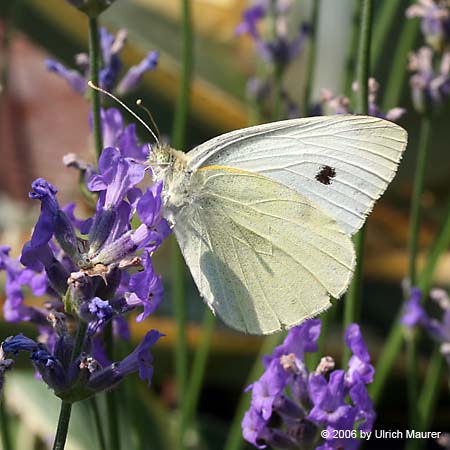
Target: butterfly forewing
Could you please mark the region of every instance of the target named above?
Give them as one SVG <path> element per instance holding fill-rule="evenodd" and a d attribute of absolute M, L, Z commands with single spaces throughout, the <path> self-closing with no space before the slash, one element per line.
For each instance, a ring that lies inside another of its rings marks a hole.
<path fill-rule="evenodd" d="M 258 173 L 271 178 L 295 190 L 322 209 L 324 213 L 332 216 L 346 233 L 353 234 L 362 226 L 375 201 L 384 191 L 394 176 L 403 151 L 406 145 L 406 132 L 400 127 L 386 120 L 365 116 L 325 116 L 276 122 L 231 132 L 213 139 L 198 147 L 189 153 L 190 160 L 188 168 L 194 171 L 206 166 L 216 165 L 227 166 Z"/>

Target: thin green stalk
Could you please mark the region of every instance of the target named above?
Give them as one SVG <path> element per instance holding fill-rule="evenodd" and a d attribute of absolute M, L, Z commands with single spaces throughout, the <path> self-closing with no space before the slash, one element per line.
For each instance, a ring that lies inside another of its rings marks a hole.
<path fill-rule="evenodd" d="M 272 120 L 275 121 L 283 119 L 282 114 L 282 86 L 284 71 L 284 66 L 274 63 L 272 69 L 273 73 L 272 94 Z M 269 38 L 272 42 L 276 43 L 278 34 L 277 31 L 277 0 L 271 0 L 268 18 L 269 22 Z"/>
<path fill-rule="evenodd" d="M 443 253 L 447 250 L 450 245 L 450 199 L 449 199 L 444 220 L 436 239 L 429 252 L 426 263 L 419 277 L 418 284 L 421 290 L 425 293 L 429 291 L 432 281 L 433 274 L 439 260 Z"/>
<path fill-rule="evenodd" d="M 182 12 L 182 39 L 181 62 L 181 72 L 180 85 L 177 99 L 174 122 L 172 137 L 173 146 L 180 150 L 184 150 L 189 106 L 189 100 L 191 88 L 191 84 L 193 64 L 193 37 L 191 15 L 191 4 L 190 0 L 181 0 Z"/>
<path fill-rule="evenodd" d="M 272 113 L 272 120 L 274 121 L 283 120 L 282 109 L 282 72 L 279 67 L 275 67 L 273 83 L 272 90 L 273 101 L 272 106 L 273 106 Z"/>
<path fill-rule="evenodd" d="M 53 446 L 53 450 L 63 450 L 65 446 L 71 414 L 72 404 L 64 401 L 62 401 L 55 439 Z M 85 342 L 87 328 L 87 324 L 83 321 L 80 321 L 79 323 L 71 358 L 73 362 L 83 350 Z"/>
<path fill-rule="evenodd" d="M 186 427 L 185 416 L 188 363 L 187 337 L 186 333 L 187 309 L 184 284 L 184 262 L 177 244 L 173 238 L 171 250 L 173 298 L 174 312 L 177 323 L 177 335 L 175 351 L 175 361 L 178 397 L 179 404 L 181 411 L 177 439 L 177 450 L 183 450 Z M 180 150 L 184 150 L 185 146 L 187 123 L 193 64 L 193 36 L 191 16 L 191 0 L 181 0 L 182 14 L 182 30 L 181 73 L 180 84 L 176 106 L 172 140 L 174 147 Z"/>
<path fill-rule="evenodd" d="M 57 429 L 55 440 L 53 446 L 53 450 L 64 450 L 65 445 L 67 436 L 71 413 L 72 408 L 72 404 L 64 401 L 62 401 L 61 406 Z"/>
<path fill-rule="evenodd" d="M 349 325 L 359 320 L 361 307 L 361 296 L 363 284 L 363 272 L 364 250 L 365 243 L 366 225 L 363 225 L 359 232 L 355 235 L 354 240 L 356 259 L 356 265 L 352 280 L 344 300 L 343 329 L 346 330 Z M 350 349 L 345 345 L 342 355 L 342 367 L 345 367 L 350 357 Z"/>
<path fill-rule="evenodd" d="M 434 409 L 440 391 L 444 365 L 444 359 L 441 353 L 439 346 L 436 346 L 430 361 L 422 390 L 418 400 L 419 408 L 419 421 L 420 419 L 421 430 L 428 430 L 433 418 L 431 413 Z"/>
<path fill-rule="evenodd" d="M 360 0 L 355 0 L 353 6 L 350 39 L 349 51 L 346 63 L 346 72 L 344 82 L 344 93 L 347 97 L 351 96 L 352 89 L 352 85 L 354 80 L 355 75 L 354 70 L 354 56 L 357 52 L 360 34 L 360 23 L 359 19 L 361 15 L 361 10 L 362 4 Z"/>
<path fill-rule="evenodd" d="M 311 24 L 311 31 L 309 39 L 309 44 L 307 70 L 305 83 L 305 87 L 302 112 L 303 116 L 308 116 L 311 103 L 312 88 L 314 77 L 313 78 L 314 73 L 316 57 L 316 42 L 318 22 L 321 0 L 315 0 L 312 5 Z"/>
<path fill-rule="evenodd" d="M 422 116 L 417 161 L 414 179 L 410 218 L 410 224 L 408 248 L 409 259 L 408 264 L 408 275 L 411 285 L 415 286 L 417 282 L 417 260 L 421 218 L 421 201 L 424 187 L 424 183 L 428 154 L 428 150 L 431 138 L 431 119 L 427 116 Z M 418 405 L 417 401 L 419 389 L 419 383 L 417 369 L 417 362 L 416 333 L 409 333 L 406 338 L 407 354 L 408 377 L 407 378 L 410 428 L 414 428 L 417 424 L 418 412 Z"/>
<path fill-rule="evenodd" d="M 416 430 L 421 431 L 428 431 L 432 422 L 434 415 L 433 413 L 438 399 L 441 388 L 441 382 L 443 373 L 444 361 L 438 345 L 436 346 L 428 366 L 428 369 L 422 390 L 418 400 L 418 420 Z M 411 450 L 419 450 L 423 449 L 426 443 L 426 439 L 414 439 L 409 442 Z"/>
<path fill-rule="evenodd" d="M 417 356 L 416 335 L 415 330 L 412 330 L 405 334 L 407 370 L 407 388 L 409 425 L 410 429 L 415 429 L 418 421 L 418 405 L 417 401 L 419 393 L 418 366 Z"/>
<path fill-rule="evenodd" d="M 379 6 L 379 11 L 375 20 L 373 36 L 373 45 L 371 55 L 371 61 L 372 67 L 376 68 L 386 47 L 387 43 L 390 36 L 390 32 L 398 15 L 398 11 L 401 7 L 403 13 L 404 6 L 402 1 L 382 1 Z"/>
<path fill-rule="evenodd" d="M 87 323 L 83 321 L 80 320 L 78 326 L 77 333 L 71 359 L 73 361 L 80 355 L 83 350 L 85 342 L 86 335 L 87 329 Z"/>
<path fill-rule="evenodd" d="M 387 110 L 398 105 L 402 93 L 402 89 L 406 86 L 405 79 L 407 75 L 405 68 L 407 64 L 408 55 L 412 48 L 415 41 L 416 41 L 419 29 L 419 20 L 406 20 L 401 35 L 400 35 L 394 55 L 390 60 L 389 77 L 383 97 L 382 110 Z"/>
<path fill-rule="evenodd" d="M 410 222 L 408 250 L 409 255 L 408 270 L 408 275 L 411 285 L 415 287 L 417 280 L 417 258 L 421 217 L 421 201 L 424 187 L 424 183 L 428 154 L 428 149 L 430 145 L 432 125 L 430 118 L 427 116 L 423 116 L 421 121 L 420 136 L 414 181 L 410 217 Z"/>
<path fill-rule="evenodd" d="M 356 73 L 358 84 L 355 113 L 360 114 L 368 114 L 368 87 L 371 41 L 372 28 L 373 0 L 364 0 L 362 4 L 359 39 L 358 55 Z M 359 303 L 361 295 L 363 275 L 364 244 L 365 240 L 365 225 L 354 238 L 356 254 L 356 266 L 354 275 L 347 294 L 345 298 L 344 309 L 344 330 L 351 323 L 358 320 L 360 307 Z M 347 363 L 349 356 L 349 350 L 345 348 L 343 354 L 343 367 Z"/>
<path fill-rule="evenodd" d="M 369 387 L 369 393 L 375 406 L 379 403 L 383 390 L 386 386 L 386 383 L 394 364 L 397 359 L 403 344 L 403 327 L 400 322 L 401 313 L 399 314 L 395 321 L 395 325 L 391 329 L 382 352 L 379 356 L 377 360 L 374 382 Z"/>
<path fill-rule="evenodd" d="M 214 330 L 215 322 L 215 317 L 212 313 L 209 308 L 205 307 L 202 329 L 202 333 L 198 348 L 193 361 L 188 386 L 186 398 L 186 405 L 183 411 L 185 415 L 184 422 L 187 427 L 191 424 L 196 413 L 201 387 L 203 383 L 207 360 L 211 342 L 211 338 Z"/>
<path fill-rule="evenodd" d="M 185 269 L 183 259 L 177 243 L 173 238 L 171 244 L 171 252 L 172 266 L 171 270 L 172 280 L 172 292 L 174 312 L 177 325 L 177 331 L 175 351 L 175 362 L 178 404 L 180 411 L 180 419 L 177 444 L 179 450 L 184 450 L 184 439 L 186 424 L 184 420 L 186 416 L 185 410 L 186 406 L 188 368 L 187 325 L 187 308 L 185 296 Z"/>
<path fill-rule="evenodd" d="M 242 393 L 232 421 L 224 448 L 224 450 L 242 450 L 244 443 L 242 436 L 241 423 L 245 413 L 250 404 L 250 395 L 247 393 Z M 281 332 L 269 336 L 265 338 L 247 379 L 245 386 L 247 386 L 260 377 L 264 369 L 261 361 L 263 356 L 272 352 L 273 348 L 281 342 L 285 336 L 285 333 Z"/>
<path fill-rule="evenodd" d="M 356 114 L 368 114 L 368 82 L 370 71 L 371 42 L 372 32 L 373 0 L 363 0 L 361 16 L 359 42 L 356 75 L 358 83 L 357 104 L 355 111 Z"/>
<path fill-rule="evenodd" d="M 13 448 L 11 435 L 10 428 L 10 423 L 8 411 L 6 409 L 5 402 L 0 399 L 0 422 L 1 436 L 2 450 L 12 450 Z"/>
<path fill-rule="evenodd" d="M 106 393 L 107 415 L 109 438 L 108 442 L 109 444 L 109 450 L 120 450 L 121 445 L 120 442 L 120 425 L 118 411 L 116 392 L 113 390 Z M 104 336 L 106 352 L 107 356 L 112 360 L 114 360 L 114 350 L 113 335 L 112 324 L 110 321 L 106 327 Z"/>
<path fill-rule="evenodd" d="M 99 46 L 99 38 L 98 19 L 95 17 L 89 17 L 89 40 L 90 72 L 91 81 L 97 86 L 99 86 L 99 81 L 100 59 L 101 58 Z M 101 118 L 100 109 L 101 105 L 100 94 L 96 89 L 90 89 L 92 106 L 93 120 L 93 129 L 96 157 L 98 161 L 103 149 L 103 144 L 101 124 Z"/>
<path fill-rule="evenodd" d="M 97 401 L 95 397 L 94 397 L 89 400 L 90 406 L 92 413 L 97 434 L 99 449 L 102 450 L 107 450 L 106 442 L 103 430 L 102 424 L 98 407 Z"/>
<path fill-rule="evenodd" d="M 378 359 L 375 378 L 369 389 L 371 397 L 376 406 L 380 399 L 387 380 L 394 364 L 397 359 L 402 347 L 403 339 L 403 327 L 400 322 L 401 312 L 394 322 L 382 352 Z M 450 199 L 440 232 L 436 240 L 432 246 L 423 270 L 418 278 L 418 284 L 425 296 L 430 287 L 434 270 L 440 258 L 447 249 L 450 244 Z"/>

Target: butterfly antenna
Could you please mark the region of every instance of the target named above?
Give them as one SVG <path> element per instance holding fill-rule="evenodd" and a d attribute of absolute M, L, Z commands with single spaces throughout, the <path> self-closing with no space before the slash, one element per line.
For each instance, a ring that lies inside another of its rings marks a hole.
<path fill-rule="evenodd" d="M 139 99 L 136 101 L 136 105 L 146 112 L 150 120 L 152 125 L 156 131 L 156 133 L 158 137 L 159 140 L 161 136 L 159 129 L 150 111 L 143 103 L 141 99 Z"/>
<path fill-rule="evenodd" d="M 89 87 L 102 93 L 106 95 L 112 99 L 125 109 L 129 113 L 145 127 L 155 140 L 158 145 L 161 145 L 158 137 L 150 127 L 143 120 L 143 119 L 132 110 L 123 102 L 109 92 L 97 86 L 90 80 L 88 82 Z M 159 131 L 158 134 L 159 136 Z"/>

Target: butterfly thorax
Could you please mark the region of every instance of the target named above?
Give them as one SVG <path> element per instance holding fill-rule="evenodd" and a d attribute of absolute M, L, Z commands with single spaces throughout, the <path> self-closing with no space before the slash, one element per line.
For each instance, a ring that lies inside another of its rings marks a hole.
<path fill-rule="evenodd" d="M 187 192 L 187 188 L 191 174 L 187 169 L 188 158 L 185 153 L 174 149 L 167 145 L 164 145 L 152 150 L 148 163 L 152 170 L 154 181 L 163 181 L 163 186 L 162 197 L 164 208 L 164 216 L 173 223 L 175 213 L 190 201 Z"/>

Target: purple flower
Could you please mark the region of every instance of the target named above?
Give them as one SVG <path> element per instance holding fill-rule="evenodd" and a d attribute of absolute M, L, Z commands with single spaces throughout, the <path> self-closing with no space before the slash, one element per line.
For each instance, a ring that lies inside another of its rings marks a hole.
<path fill-rule="evenodd" d="M 382 112 L 377 102 L 378 101 L 379 83 L 373 78 L 369 78 L 368 83 L 368 99 L 369 115 L 386 119 L 392 121 L 398 121 L 407 111 L 403 108 L 397 107 L 389 109 L 386 113 Z M 351 106 L 350 99 L 341 95 L 336 95 L 331 91 L 327 89 L 322 89 L 321 94 L 320 107 L 318 113 L 326 115 L 331 114 L 351 114 Z M 357 92 L 359 88 L 357 82 L 354 82 L 352 86 L 353 91 Z"/>
<path fill-rule="evenodd" d="M 146 334 L 143 340 L 135 350 L 120 362 L 111 365 L 101 370 L 94 373 L 89 380 L 88 386 L 97 392 L 105 389 L 109 389 L 117 384 L 130 374 L 138 371 L 140 378 L 147 381 L 148 385 L 150 385 L 153 373 L 153 359 L 149 348 L 154 345 L 163 334 L 155 330 L 152 330 Z"/>
<path fill-rule="evenodd" d="M 242 15 L 242 22 L 237 26 L 236 30 L 236 34 L 239 36 L 244 34 L 248 34 L 255 39 L 259 39 L 260 37 L 257 27 L 259 21 L 266 17 L 267 12 L 265 6 L 259 4 L 255 4 L 255 5 L 245 10 Z"/>
<path fill-rule="evenodd" d="M 283 391 L 286 385 L 287 375 L 277 359 L 273 359 L 260 379 L 251 386 L 252 392 L 252 408 L 256 410 L 261 415 L 263 419 L 267 420 L 271 417 L 273 404 L 275 400 Z"/>
<path fill-rule="evenodd" d="M 100 45 L 103 65 L 99 73 L 99 81 L 100 87 L 110 92 L 117 88 L 117 95 L 123 95 L 135 88 L 142 78 L 143 74 L 147 71 L 154 70 L 158 62 L 158 52 L 154 51 L 148 53 L 144 59 L 137 65 L 130 68 L 120 82 L 119 79 L 123 65 L 120 55 L 127 38 L 127 34 L 126 30 L 119 30 L 116 36 L 109 33 L 107 29 L 101 28 L 99 34 Z M 90 78 L 90 65 L 89 56 L 84 53 L 76 55 L 75 60 L 79 70 L 68 69 L 62 64 L 56 61 L 49 59 L 46 60 L 47 68 L 67 81 L 74 91 L 82 95 L 86 94 L 87 82 Z M 108 140 L 104 140 L 106 145 L 111 145 Z M 79 3 L 85 3 L 85 0 L 79 0 Z"/>
<path fill-rule="evenodd" d="M 133 307 L 140 306 L 144 306 L 144 311 L 136 317 L 136 322 L 140 322 L 154 312 L 161 304 L 163 297 L 163 289 L 161 277 L 155 275 L 149 251 L 144 251 L 142 258 L 142 265 L 144 270 L 133 275 L 131 277 L 129 284 L 131 292 L 126 297 L 126 301 L 128 305 Z"/>
<path fill-rule="evenodd" d="M 62 64 L 54 60 L 48 59 L 45 62 L 48 70 L 57 74 L 67 82 L 74 91 L 81 95 L 84 95 L 86 91 L 86 81 L 84 77 L 78 72 L 74 70 L 68 69 Z"/>
<path fill-rule="evenodd" d="M 37 178 L 32 184 L 32 190 L 28 196 L 32 199 L 37 199 L 41 201 L 41 213 L 38 221 L 35 226 L 31 240 L 31 247 L 36 248 L 48 243 L 54 233 L 57 214 L 59 210 L 59 205 L 56 198 L 57 189 L 51 184 L 42 178 Z"/>
<path fill-rule="evenodd" d="M 408 327 L 413 327 L 417 325 L 424 325 L 428 323 L 428 317 L 425 312 L 421 304 L 422 300 L 422 293 L 420 289 L 413 287 L 411 290 L 411 294 L 409 299 L 406 303 L 404 308 L 404 312 L 401 319 L 402 324 Z"/>
<path fill-rule="evenodd" d="M 140 82 L 145 72 L 155 70 L 158 62 L 159 56 L 159 51 L 153 51 L 148 53 L 146 57 L 137 65 L 130 68 L 120 82 L 117 88 L 117 93 L 120 95 L 125 95 L 136 87 Z"/>
<path fill-rule="evenodd" d="M 99 160 L 99 175 L 94 175 L 89 181 L 88 186 L 91 191 L 104 191 L 103 208 L 117 207 L 124 198 L 129 190 L 138 184 L 143 179 L 145 172 L 144 166 L 130 159 L 122 157 L 119 150 L 112 147 L 108 147 L 103 150 Z"/>
<path fill-rule="evenodd" d="M 366 384 L 372 383 L 375 371 L 374 367 L 370 363 L 370 356 L 362 336 L 360 328 L 357 324 L 350 324 L 347 329 L 345 335 L 345 340 L 347 345 L 353 354 L 348 363 L 348 369 L 346 377 L 346 382 L 351 386 L 357 381 L 362 381 Z"/>
<path fill-rule="evenodd" d="M 361 431 L 368 432 L 372 430 L 374 423 L 376 417 L 373 403 L 369 395 L 366 387 L 363 382 L 358 382 L 350 389 L 349 394 L 354 404 L 357 409 L 357 414 L 356 419 L 358 422 L 358 429 Z"/>
<path fill-rule="evenodd" d="M 259 441 L 260 437 L 267 424 L 267 420 L 264 420 L 260 413 L 251 407 L 245 414 L 242 422 L 243 436 L 245 440 L 252 444 L 256 447 L 261 449 L 268 447 Z"/>
<path fill-rule="evenodd" d="M 448 2 L 436 2 L 432 0 L 418 0 L 417 3 L 407 8 L 406 15 L 409 18 L 421 17 L 421 28 L 428 44 L 438 51 L 441 50 L 445 43 L 448 42 L 450 35 L 450 14 Z"/>
<path fill-rule="evenodd" d="M 43 295 L 47 292 L 48 286 L 48 279 L 46 273 L 41 271 L 35 271 L 31 269 L 21 267 L 18 260 L 9 257 L 10 247 L 0 246 L 0 270 L 6 271 L 6 280 L 5 291 L 6 297 L 4 307 L 4 318 L 9 322 L 28 321 L 33 319 L 39 323 L 45 322 L 45 316 L 41 311 L 33 307 L 26 306 L 24 303 L 23 287 L 28 286 L 32 291 L 34 295 Z"/>
<path fill-rule="evenodd" d="M 372 402 L 365 386 L 372 381 L 374 368 L 370 365 L 370 357 L 363 339 L 358 325 L 352 323 L 346 330 L 345 340 L 353 354 L 348 370 L 334 370 L 334 360 L 329 357 L 322 358 L 315 372 L 309 373 L 304 362 L 305 352 L 317 352 L 317 342 L 320 332 L 320 320 L 309 320 L 301 325 L 291 329 L 282 344 L 275 348 L 271 356 L 264 358 L 265 371 L 259 380 L 251 385 L 252 397 L 251 405 L 244 418 L 242 425 L 244 438 L 258 448 L 268 446 L 287 449 L 310 448 L 314 445 L 321 449 L 355 449 L 359 447 L 359 442 L 356 438 L 336 439 L 333 430 L 355 430 L 370 431 L 376 418 Z M 330 433 L 327 439 L 317 442 L 317 438 L 319 430 L 326 430 Z"/>
<path fill-rule="evenodd" d="M 38 344 L 33 340 L 27 337 L 22 334 L 20 334 L 13 337 L 9 337 L 2 343 L 1 347 L 5 353 L 11 353 L 15 355 L 22 351 L 32 352 L 38 349 Z"/>
<path fill-rule="evenodd" d="M 442 54 L 441 59 L 437 61 L 432 49 L 428 47 L 421 47 L 418 51 L 410 54 L 408 69 L 414 73 L 410 79 L 410 84 L 412 91 L 412 98 L 414 106 L 419 112 L 423 112 L 435 106 L 440 108 L 450 95 L 450 52 L 446 51 Z"/>
<path fill-rule="evenodd" d="M 312 353 L 317 351 L 317 343 L 320 336 L 321 328 L 321 321 L 318 319 L 311 319 L 298 326 L 292 328 L 288 335 L 281 346 L 275 349 L 275 355 L 287 354 L 291 353 L 295 354 L 297 358 L 303 360 L 305 352 L 309 352 Z"/>
<path fill-rule="evenodd" d="M 282 2 L 278 1 L 274 12 L 276 16 L 273 20 L 276 21 L 275 36 L 274 40 L 265 40 L 262 36 L 258 29 L 258 25 L 268 16 L 269 9 L 266 4 L 257 3 L 243 12 L 243 19 L 236 29 L 236 35 L 248 34 L 255 42 L 257 51 L 262 58 L 282 68 L 286 67 L 303 49 L 306 39 L 310 33 L 310 26 L 303 23 L 300 27 L 298 32 L 292 41 L 288 41 L 288 25 L 287 20 L 289 9 L 282 4 Z"/>
<path fill-rule="evenodd" d="M 345 402 L 346 393 L 345 382 L 345 372 L 342 370 L 336 370 L 330 374 L 329 382 L 323 375 L 313 375 L 310 380 L 309 385 L 309 390 L 310 396 L 313 406 L 308 418 L 314 422 L 320 424 L 333 426 L 337 428 L 348 429 L 349 423 L 353 424 L 354 419 L 352 409 L 352 407 Z"/>

